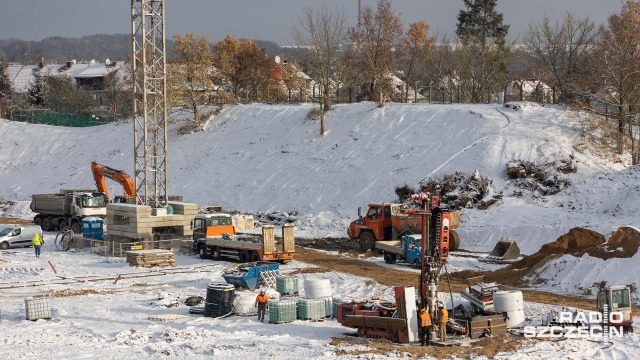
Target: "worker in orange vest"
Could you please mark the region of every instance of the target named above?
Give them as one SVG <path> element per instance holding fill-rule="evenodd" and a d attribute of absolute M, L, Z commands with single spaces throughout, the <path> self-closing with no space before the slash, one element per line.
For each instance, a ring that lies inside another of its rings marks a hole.
<path fill-rule="evenodd" d="M 258 317 L 259 321 L 263 322 L 264 320 L 265 313 L 268 308 L 268 303 L 269 299 L 264 290 L 261 290 L 255 301 L 254 307 L 258 306 Z"/>
<path fill-rule="evenodd" d="M 448 312 L 444 307 L 444 306 L 441 302 L 439 305 L 438 317 L 440 341 L 446 341 L 446 325 L 448 321 Z"/>
<path fill-rule="evenodd" d="M 423 346 L 427 345 L 428 347 L 430 344 L 431 331 L 432 323 L 430 314 L 423 308 L 420 311 L 420 337 L 421 345 Z"/>

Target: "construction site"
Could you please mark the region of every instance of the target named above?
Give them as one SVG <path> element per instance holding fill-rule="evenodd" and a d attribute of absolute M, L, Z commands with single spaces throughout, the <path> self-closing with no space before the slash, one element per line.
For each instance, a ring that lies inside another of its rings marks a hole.
<path fill-rule="evenodd" d="M 118 124 L 101 125 L 101 138 L 89 138 L 87 130 L 0 121 L 0 131 L 16 141 L 0 143 L 0 165 L 12 171 L 0 172 L 0 326 L 7 329 L 0 338 L 10 358 L 37 357 L 22 345 L 29 336 L 29 347 L 44 348 L 52 358 L 260 358 L 264 357 L 305 358 L 635 358 L 637 343 L 639 255 L 640 168 L 606 153 L 606 139 L 585 130 L 594 118 L 563 109 L 523 102 L 524 111 L 496 104 L 391 104 L 384 109 L 368 103 L 336 105 L 327 116 L 328 135 L 316 137 L 316 122 L 306 119 L 314 104 L 281 105 L 265 104 L 233 105 L 216 112 L 198 132 L 183 134 L 176 130 L 186 119 L 169 121 L 164 78 L 164 12 L 159 2 L 132 2 L 134 75 L 134 118 Z M 54 160 L 67 153 L 53 143 L 73 143 L 85 152 L 67 155 L 69 169 Z M 258 298 L 263 290 L 269 299 L 264 318 L 259 318 Z M 34 257 L 33 237 L 43 237 L 42 256 Z M 20 179 L 32 173 L 45 173 L 26 185 Z M 421 329 L 421 313 L 429 314 L 432 323 Z M 430 341 L 422 346 L 421 337 L 428 333 Z"/>

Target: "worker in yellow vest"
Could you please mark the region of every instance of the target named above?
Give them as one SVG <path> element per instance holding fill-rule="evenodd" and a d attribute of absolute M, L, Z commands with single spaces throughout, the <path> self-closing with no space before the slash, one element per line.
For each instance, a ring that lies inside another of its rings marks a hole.
<path fill-rule="evenodd" d="M 448 311 L 443 307 L 445 306 L 441 303 L 439 304 L 438 319 L 439 333 L 440 341 L 446 341 L 446 325 L 448 321 Z"/>
<path fill-rule="evenodd" d="M 44 245 L 44 241 L 41 236 L 39 232 L 38 233 L 37 231 L 32 240 L 32 244 L 35 250 L 35 254 L 36 258 L 39 258 L 41 250 L 41 246 Z"/>

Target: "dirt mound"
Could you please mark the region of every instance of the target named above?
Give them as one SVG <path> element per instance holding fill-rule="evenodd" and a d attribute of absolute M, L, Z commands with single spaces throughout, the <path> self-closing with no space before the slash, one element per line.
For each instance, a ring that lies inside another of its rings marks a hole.
<path fill-rule="evenodd" d="M 606 260 L 612 258 L 628 258 L 632 257 L 637 253 L 640 246 L 640 232 L 637 228 L 625 226 L 617 228 L 613 233 L 606 244 L 601 245 L 595 248 L 588 249 L 584 252 L 591 256 L 600 258 Z"/>
<path fill-rule="evenodd" d="M 604 243 L 605 239 L 603 235 L 591 230 L 576 227 L 571 229 L 568 233 L 561 236 L 554 242 L 543 245 L 539 251 L 521 260 L 510 265 L 506 270 L 522 269 L 535 270 L 551 259 L 556 258 L 565 254 L 578 254 L 590 248 L 593 248 Z"/>
<path fill-rule="evenodd" d="M 495 281 L 503 285 L 518 286 L 524 286 L 528 285 L 526 278 L 549 261 L 566 254 L 578 255 L 582 253 L 587 249 L 595 248 L 605 242 L 604 236 L 596 232 L 581 228 L 573 228 L 568 233 L 561 236 L 555 241 L 544 245 L 535 253 L 502 269 L 491 272 L 483 272 L 471 270 L 462 271 L 455 274 L 456 278 L 460 279 L 466 277 L 471 277 L 486 274 L 488 281 Z"/>
<path fill-rule="evenodd" d="M 624 226 L 618 228 L 612 235 L 608 241 L 607 244 L 609 248 L 621 248 L 626 251 L 632 251 L 636 253 L 640 244 L 640 231 L 636 228 Z"/>

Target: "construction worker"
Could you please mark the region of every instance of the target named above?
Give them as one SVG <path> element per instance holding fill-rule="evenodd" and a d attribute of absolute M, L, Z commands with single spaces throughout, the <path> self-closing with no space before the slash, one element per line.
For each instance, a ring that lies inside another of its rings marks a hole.
<path fill-rule="evenodd" d="M 258 317 L 259 321 L 263 322 L 264 320 L 265 313 L 268 308 L 268 297 L 265 292 L 264 290 L 261 290 L 255 301 L 254 307 L 258 306 Z"/>
<path fill-rule="evenodd" d="M 36 258 L 39 258 L 41 250 L 41 246 L 45 243 L 44 242 L 39 232 L 36 232 L 32 240 L 32 244 L 35 250 L 35 254 Z"/>
<path fill-rule="evenodd" d="M 444 306 L 441 302 L 439 305 L 438 317 L 439 333 L 440 341 L 446 341 L 446 325 L 448 321 L 448 312 L 444 307 Z"/>
<path fill-rule="evenodd" d="M 423 308 L 420 311 L 420 340 L 422 346 L 429 346 L 430 344 L 431 331 L 432 323 L 430 314 Z"/>

